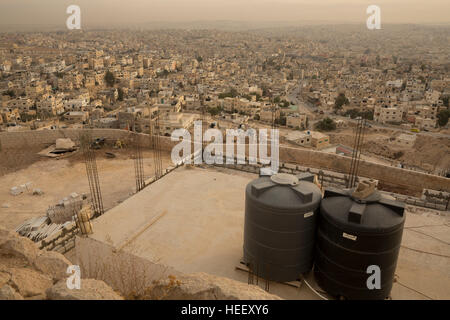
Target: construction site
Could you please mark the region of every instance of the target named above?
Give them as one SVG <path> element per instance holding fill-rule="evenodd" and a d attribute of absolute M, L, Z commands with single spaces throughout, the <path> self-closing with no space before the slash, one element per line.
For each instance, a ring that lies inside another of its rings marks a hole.
<path fill-rule="evenodd" d="M 262 165 L 236 164 L 192 165 L 193 153 L 178 163 L 172 163 L 170 152 L 176 142 L 156 134 L 148 135 L 122 130 L 74 130 L 44 131 L 40 134 L 0 133 L 2 149 L 2 174 L 0 178 L 0 223 L 3 229 L 0 253 L 10 255 L 0 262 L 1 271 L 19 263 L 10 256 L 14 250 L 6 247 L 12 232 L 28 239 L 40 251 L 62 254 L 66 265 L 80 265 L 82 279 L 102 281 L 122 298 L 131 299 L 318 299 L 356 298 L 352 290 L 336 291 L 331 278 L 321 276 L 319 268 L 331 268 L 329 264 L 317 260 L 326 244 L 320 240 L 323 220 L 315 217 L 326 213 L 325 201 L 337 196 L 364 204 L 363 208 L 349 207 L 350 213 L 346 212 L 354 223 L 371 223 L 374 213 L 397 219 L 394 213 L 400 214 L 400 237 L 390 244 L 394 253 L 389 255 L 389 267 L 395 266 L 389 278 L 383 278 L 383 286 L 389 287 L 382 299 L 450 299 L 450 242 L 448 205 L 450 182 L 446 178 L 361 160 L 364 126 L 362 122 L 354 129 L 352 158 L 280 146 L 280 166 L 278 174 L 268 178 L 260 175 Z M 289 234 L 298 241 L 310 231 L 289 231 L 282 221 L 295 213 L 313 219 L 306 230 L 319 228 L 318 238 L 313 234 L 302 240 L 310 249 L 297 249 Z M 18 288 L 13 296 L 24 298 L 52 298 L 57 284 L 54 276 L 54 284 L 42 284 L 40 291 L 23 291 L 12 279 L 5 279 L 5 285 Z M 302 260 L 309 261 L 304 269 L 291 265 L 297 251 Z M 378 226 L 357 236 L 363 239 L 371 231 L 376 237 L 385 225 L 374 222 Z M 24 145 L 32 146 L 23 153 L 25 160 L 17 156 Z M 339 278 L 342 288 L 347 288 L 343 274 Z M 27 270 L 29 263 L 21 261 L 20 267 Z M 387 258 L 371 253 L 384 263 Z M 265 226 L 279 223 L 281 229 Z M 375 213 L 382 210 L 380 206 L 386 207 L 386 213 Z M 299 200 L 298 208 L 290 208 Z M 293 267 L 293 276 L 287 276 Z"/>

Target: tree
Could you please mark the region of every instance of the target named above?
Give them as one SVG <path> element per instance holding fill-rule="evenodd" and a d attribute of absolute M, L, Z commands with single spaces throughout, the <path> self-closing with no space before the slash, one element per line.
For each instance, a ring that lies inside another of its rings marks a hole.
<path fill-rule="evenodd" d="M 437 116 L 438 120 L 438 125 L 442 127 L 446 126 L 450 117 L 450 111 L 449 109 L 445 109 L 440 111 L 439 112 Z"/>
<path fill-rule="evenodd" d="M 372 120 L 373 120 L 373 116 L 374 114 L 373 110 L 369 110 L 359 111 L 361 110 L 354 108 L 356 109 L 351 109 L 346 111 L 344 115 L 346 116 L 350 116 L 353 120 L 354 119 L 358 117 L 362 117 L 363 119 Z"/>
<path fill-rule="evenodd" d="M 287 119 L 285 115 L 281 114 L 283 115 L 280 115 L 280 118 L 276 119 L 275 118 L 275 122 L 274 120 L 275 124 L 283 126 L 286 126 Z"/>
<path fill-rule="evenodd" d="M 449 105 L 449 96 L 441 96 L 441 100 L 443 101 L 444 107 L 445 105 L 448 109 Z"/>
<path fill-rule="evenodd" d="M 107 84 L 111 87 L 115 84 L 115 77 L 113 73 L 109 71 L 107 71 L 104 78 Z"/>
<path fill-rule="evenodd" d="M 336 110 L 340 110 L 344 104 L 347 105 L 349 104 L 349 101 L 347 97 L 346 99 L 345 93 L 340 93 L 336 99 L 335 98 L 335 103 L 334 107 Z"/>
<path fill-rule="evenodd" d="M 238 93 L 236 89 L 234 88 L 230 88 L 229 92 L 219 94 L 219 99 L 223 99 L 228 97 L 232 97 L 233 98 L 239 95 L 238 94 Z"/>
<path fill-rule="evenodd" d="M 282 100 L 279 104 L 280 107 L 283 108 L 287 108 L 291 105 L 290 104 L 288 101 L 284 100 Z"/>
<path fill-rule="evenodd" d="M 336 129 L 336 123 L 331 119 L 327 117 L 328 118 L 323 119 L 323 120 L 316 123 L 315 128 L 320 131 L 331 131 Z"/>
<path fill-rule="evenodd" d="M 217 116 L 215 115 L 221 114 L 219 113 L 223 110 L 222 109 L 219 105 L 218 107 L 209 107 L 207 108 L 207 112 L 211 114 L 213 116 Z"/>
<path fill-rule="evenodd" d="M 2 94 L 4 95 L 8 95 L 12 98 L 14 98 L 16 96 L 14 91 L 12 90 L 7 90 L 7 91 Z"/>
<path fill-rule="evenodd" d="M 124 99 L 124 92 L 122 88 L 118 88 L 118 101 L 123 101 Z"/>

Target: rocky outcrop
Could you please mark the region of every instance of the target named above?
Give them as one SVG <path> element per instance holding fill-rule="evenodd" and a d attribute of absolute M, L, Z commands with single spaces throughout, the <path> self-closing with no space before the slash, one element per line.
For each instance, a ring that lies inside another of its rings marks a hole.
<path fill-rule="evenodd" d="M 52 278 L 46 275 L 29 268 L 12 268 L 8 270 L 11 275 L 10 281 L 8 283 L 12 285 L 24 298 L 31 297 L 44 294 L 43 293 L 54 284 Z"/>
<path fill-rule="evenodd" d="M 116 292 L 103 281 L 92 279 L 81 279 L 81 289 L 69 289 L 66 282 L 67 276 L 66 272 L 71 263 L 60 253 L 49 251 L 39 250 L 33 242 L 26 238 L 20 237 L 17 233 L 6 230 L 0 226 L 0 300 L 7 299 L 17 300 L 22 299 L 79 300 L 123 300 L 122 296 Z M 134 299 L 179 300 L 279 300 L 279 297 L 268 293 L 257 286 L 251 285 L 233 280 L 204 273 L 197 273 L 189 275 L 171 276 L 167 279 L 154 284 L 143 295 L 128 297 Z"/>
<path fill-rule="evenodd" d="M 244 283 L 230 279 L 216 276 L 204 273 L 197 273 L 189 275 L 185 275 L 177 277 L 172 276 L 165 280 L 158 283 L 149 291 L 148 295 L 142 298 L 148 299 L 163 300 L 280 300 L 281 298 L 275 295 L 269 293 L 257 286 Z"/>
<path fill-rule="evenodd" d="M 11 231 L 5 229 L 0 226 L 0 300 L 18 300 L 25 299 L 29 300 L 44 299 L 82 299 L 86 300 L 95 299 L 121 299 L 121 297 L 102 281 L 87 279 L 81 279 L 81 290 L 76 289 L 72 290 L 67 289 L 66 280 L 68 276 L 66 273 L 67 269 L 72 263 L 61 254 L 56 252 L 50 251 L 39 250 L 34 242 Z"/>
<path fill-rule="evenodd" d="M 8 285 L 3 285 L 0 289 L 0 300 L 23 300 L 23 297 L 14 289 Z"/>
<path fill-rule="evenodd" d="M 5 256 L 9 256 L 15 258 L 20 258 L 25 260 L 31 264 L 34 262 L 40 251 L 32 241 L 27 238 L 21 237 L 16 234 L 3 232 L 1 233 L 4 235 L 0 241 L 0 255 Z"/>
<path fill-rule="evenodd" d="M 66 284 L 65 280 L 60 281 L 55 285 L 46 291 L 47 298 L 50 300 L 123 300 L 123 298 L 104 282 L 100 280 L 90 279 L 82 279 L 80 289 L 69 289 Z"/>
<path fill-rule="evenodd" d="M 53 277 L 53 279 L 58 280 L 66 279 L 67 275 L 66 270 L 72 263 L 61 254 L 56 252 L 50 251 L 42 251 L 41 255 L 38 255 L 33 265 L 40 271 Z"/>

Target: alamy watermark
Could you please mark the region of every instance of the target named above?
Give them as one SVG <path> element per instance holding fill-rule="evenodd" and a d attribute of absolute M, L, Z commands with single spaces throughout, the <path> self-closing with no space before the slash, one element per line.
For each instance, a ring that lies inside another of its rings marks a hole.
<path fill-rule="evenodd" d="M 381 289 L 381 271 L 379 266 L 375 265 L 369 265 L 366 271 L 367 274 L 371 274 L 368 278 L 366 282 L 367 287 L 369 290 L 380 289 Z"/>
<path fill-rule="evenodd" d="M 77 265 L 71 265 L 67 268 L 66 273 L 70 275 L 66 280 L 66 284 L 67 288 L 71 290 L 75 289 L 80 290 L 81 288 L 81 271 L 79 266 Z"/>
<path fill-rule="evenodd" d="M 262 168 L 261 175 L 270 175 L 278 173 L 279 165 L 279 133 L 278 129 L 271 129 L 269 140 L 268 129 L 261 129 L 257 130 L 253 129 L 244 130 L 240 129 L 227 129 L 225 144 L 223 135 L 221 130 L 211 128 L 202 133 L 202 121 L 194 121 L 194 139 L 193 141 L 190 132 L 186 129 L 178 129 L 174 131 L 171 136 L 171 141 L 180 141 L 172 150 L 171 157 L 174 164 L 180 164 L 182 163 L 191 164 L 193 159 L 194 164 L 223 164 L 225 155 L 225 164 L 246 164 L 246 148 L 248 145 L 248 164 L 255 165 L 259 163 L 266 165 L 270 164 L 270 168 Z M 270 158 L 268 155 L 268 143 L 270 140 Z M 194 153 L 192 153 L 192 141 L 194 145 Z M 205 148 L 204 142 L 209 143 Z"/>
<path fill-rule="evenodd" d="M 368 29 L 371 30 L 377 29 L 381 29 L 381 10 L 379 6 L 375 5 L 369 5 L 371 6 L 367 7 L 366 13 L 371 15 L 367 18 L 366 24 Z"/>
<path fill-rule="evenodd" d="M 81 29 L 81 8 L 77 5 L 71 5 L 66 9 L 66 13 L 71 15 L 67 18 L 66 23 L 66 25 L 69 30 L 80 29 Z"/>

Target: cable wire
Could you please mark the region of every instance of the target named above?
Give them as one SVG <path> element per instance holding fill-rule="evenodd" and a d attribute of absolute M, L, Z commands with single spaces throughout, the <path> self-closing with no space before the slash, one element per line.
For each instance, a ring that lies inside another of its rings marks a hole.
<path fill-rule="evenodd" d="M 322 295 L 317 291 L 307 282 L 305 278 L 303 278 L 303 280 L 305 283 L 311 290 L 312 291 L 318 296 L 322 299 L 325 300 L 330 300 Z"/>

